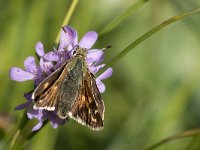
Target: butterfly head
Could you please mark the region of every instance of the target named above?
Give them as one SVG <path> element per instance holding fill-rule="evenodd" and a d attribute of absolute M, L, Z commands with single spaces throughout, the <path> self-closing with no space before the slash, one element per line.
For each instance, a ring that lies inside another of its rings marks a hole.
<path fill-rule="evenodd" d="M 79 57 L 86 58 L 87 53 L 86 55 L 86 49 L 84 48 L 82 48 L 77 45 L 77 47 L 76 45 L 72 51 L 72 56 L 75 57 Z"/>

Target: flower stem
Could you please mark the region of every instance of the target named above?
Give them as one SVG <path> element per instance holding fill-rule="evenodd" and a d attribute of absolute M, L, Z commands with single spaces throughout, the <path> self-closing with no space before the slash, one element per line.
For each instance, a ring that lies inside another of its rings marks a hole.
<path fill-rule="evenodd" d="M 18 129 L 13 137 L 13 138 L 10 145 L 10 149 L 12 150 L 16 142 L 16 141 L 19 136 L 21 132 L 21 131 L 22 130 Z"/>
<path fill-rule="evenodd" d="M 39 133 L 39 131 L 41 131 L 49 122 L 50 121 L 46 120 L 43 122 L 43 126 L 40 128 L 41 129 L 30 133 L 25 137 L 25 141 L 20 145 L 18 145 L 17 149 L 22 149 L 33 137 Z"/>
<path fill-rule="evenodd" d="M 78 1 L 79 0 L 72 0 L 70 7 L 66 14 L 65 18 L 62 24 L 62 26 L 67 25 L 68 24 L 75 9 L 77 5 Z M 59 34 L 58 32 L 55 42 L 55 43 L 59 43 L 60 31 L 59 30 Z"/>
<path fill-rule="evenodd" d="M 200 129 L 198 128 L 199 129 L 195 129 L 187 131 L 186 131 L 182 133 L 172 136 L 162 140 L 155 144 L 145 149 L 146 150 L 152 150 L 166 143 L 177 140 L 189 137 L 200 135 Z"/>
<path fill-rule="evenodd" d="M 173 23 L 186 17 L 196 13 L 200 12 L 200 7 L 197 8 L 192 10 L 191 10 L 187 12 L 182 13 L 171 18 L 163 22 L 157 26 L 153 28 L 141 36 L 136 40 L 134 41 L 118 54 L 110 61 L 102 71 L 102 72 L 106 70 L 109 67 L 113 65 L 117 62 L 123 57 L 137 46 L 148 38 L 153 35 L 160 30 L 169 25 Z"/>
<path fill-rule="evenodd" d="M 10 150 L 12 150 L 16 144 L 17 139 L 18 139 L 20 134 L 28 122 L 29 120 L 27 117 L 27 113 L 25 110 L 24 113 L 22 117 L 22 120 L 19 125 L 16 132 L 12 138 L 11 140 L 10 147 L 9 146 Z"/>

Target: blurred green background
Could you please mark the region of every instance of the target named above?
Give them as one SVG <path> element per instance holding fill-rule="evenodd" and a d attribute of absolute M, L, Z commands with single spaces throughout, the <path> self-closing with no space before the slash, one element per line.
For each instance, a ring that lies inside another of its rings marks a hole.
<path fill-rule="evenodd" d="M 164 138 L 178 133 L 187 130 L 200 127 L 200 20 L 200 14 L 196 14 L 170 26 L 151 37 L 123 58 L 113 66 L 114 72 L 112 77 L 105 81 L 106 87 L 106 91 L 103 95 L 106 107 L 105 118 L 105 129 L 99 132 L 95 132 L 71 120 L 63 126 L 53 129 L 49 124 L 43 129 L 26 145 L 25 149 L 32 150 L 62 150 L 66 149 L 75 150 L 79 149 L 86 150 L 94 149 L 99 150 L 141 150 Z M 37 41 L 42 41 L 46 51 L 51 50 L 56 37 L 71 1 L 67 0 L 0 0 L 0 82 L 0 150 L 3 146 L 5 137 L 9 134 L 12 133 L 20 121 L 23 111 L 14 111 L 15 106 L 25 102 L 23 96 L 24 92 L 30 91 L 33 87 L 33 82 L 29 81 L 20 83 L 10 80 L 8 75 L 10 67 L 15 66 L 23 68 L 23 62 L 27 56 L 34 55 L 36 50 L 34 48 Z M 181 12 L 200 6 L 200 0 L 152 0 L 137 11 L 128 17 L 116 28 L 111 32 L 105 35 L 101 36 L 94 47 L 104 47 L 112 44 L 112 48 L 106 51 L 105 60 L 107 62 L 142 34 L 163 21 Z M 85 32 L 93 30 L 98 32 L 114 18 L 123 12 L 136 1 L 132 0 L 80 0 L 74 13 L 70 21 L 69 25 L 77 29 L 80 38 Z M 158 148 L 160 150 L 200 150 L 200 137 L 196 137 L 184 139 L 166 144 Z M 27 133 L 38 122 L 31 120 L 27 129 Z"/>

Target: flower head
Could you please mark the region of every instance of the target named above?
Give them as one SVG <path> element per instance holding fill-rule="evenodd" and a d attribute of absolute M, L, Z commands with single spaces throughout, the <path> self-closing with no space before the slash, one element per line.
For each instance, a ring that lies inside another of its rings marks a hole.
<path fill-rule="evenodd" d="M 74 47 L 78 45 L 80 47 L 86 49 L 87 54 L 86 59 L 88 67 L 91 73 L 96 74 L 99 70 L 105 66 L 105 64 L 99 64 L 103 61 L 103 57 L 104 51 L 97 49 L 91 49 L 98 37 L 97 33 L 93 31 L 87 32 L 78 43 L 78 35 L 75 29 L 74 29 L 69 26 L 64 26 L 61 31 L 60 42 L 58 48 L 48 52 L 49 53 L 45 53 L 44 48 L 42 42 L 38 42 L 35 47 L 37 55 L 39 56 L 39 65 L 37 65 L 33 56 L 30 56 L 24 60 L 24 69 L 13 67 L 10 70 L 10 78 L 15 81 L 22 82 L 28 80 L 34 80 L 34 89 L 45 79 L 50 75 L 64 63 L 72 57 L 73 57 L 73 51 Z M 47 118 L 50 122 L 53 128 L 57 128 L 57 126 L 66 122 L 66 119 L 62 119 L 57 116 L 57 110 L 52 111 L 44 110 L 37 110 L 33 109 L 33 104 L 31 96 L 32 96 L 32 90 L 31 92 L 25 93 L 24 96 L 27 100 L 27 102 L 16 107 L 15 109 L 18 110 L 22 109 L 27 108 L 27 115 L 30 120 L 35 118 L 39 121 L 37 125 L 31 129 L 34 131 L 39 129 L 42 127 L 43 123 Z M 105 86 L 102 80 L 109 78 L 112 74 L 112 68 L 108 68 L 106 71 L 96 78 L 96 83 L 99 90 L 102 94 L 105 90 Z"/>

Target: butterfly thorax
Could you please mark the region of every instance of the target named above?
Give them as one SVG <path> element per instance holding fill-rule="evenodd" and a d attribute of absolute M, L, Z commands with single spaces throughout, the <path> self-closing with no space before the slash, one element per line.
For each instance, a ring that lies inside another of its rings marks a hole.
<path fill-rule="evenodd" d="M 86 54 L 87 56 L 86 51 L 86 49 L 84 48 L 77 48 L 77 49 L 73 51 L 73 55 L 75 55 L 72 57 L 76 57 L 81 58 L 85 60 L 86 60 Z"/>
<path fill-rule="evenodd" d="M 87 69 L 86 55 L 87 57 L 86 49 L 85 48 L 81 48 L 79 47 L 73 51 L 73 58 L 72 56 L 71 61 L 73 61 L 79 64 L 79 62 L 81 67 L 83 68 L 79 69 L 83 71 L 83 78 L 85 75 L 85 73 Z M 75 66 L 75 63 L 74 64 Z"/>

